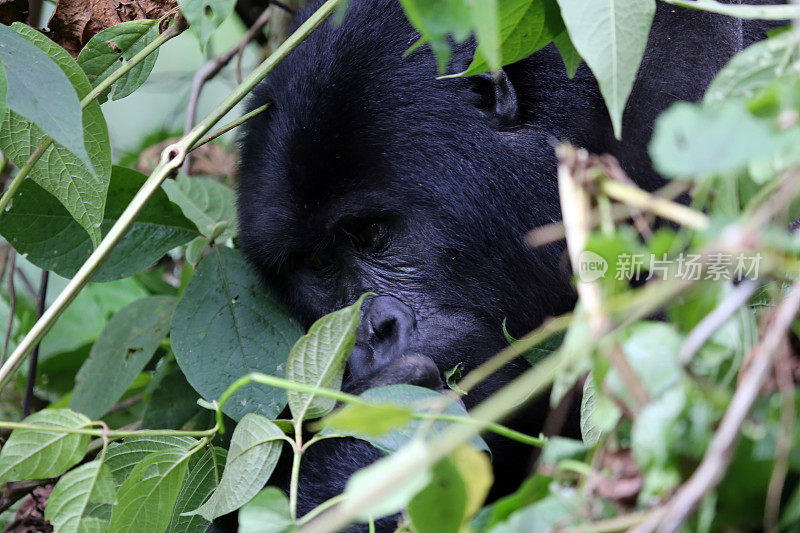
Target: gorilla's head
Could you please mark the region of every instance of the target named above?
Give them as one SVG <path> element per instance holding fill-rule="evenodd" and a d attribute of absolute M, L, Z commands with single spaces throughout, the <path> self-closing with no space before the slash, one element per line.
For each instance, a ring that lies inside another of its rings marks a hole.
<path fill-rule="evenodd" d="M 403 56 L 419 36 L 406 20 L 397 0 L 353 0 L 343 25 L 327 22 L 271 73 L 250 100 L 251 109 L 269 102 L 270 108 L 249 123 L 243 138 L 239 200 L 241 243 L 247 256 L 305 325 L 371 291 L 381 296 L 365 303 L 359 337 L 348 369 L 355 380 L 420 382 L 397 368 L 379 378 L 380 371 L 405 354 L 423 354 L 442 372 L 462 361 L 468 370 L 506 346 L 501 324 L 506 318 L 512 335 L 519 335 L 539 324 L 545 317 L 567 311 L 575 302 L 560 243 L 531 250 L 523 238 L 531 229 L 560 219 L 553 145 L 564 139 L 598 153 L 613 151 L 648 187 L 657 183 L 644 150 L 654 114 L 676 98 L 698 96 L 715 67 L 703 56 L 703 76 L 679 83 L 659 99 L 646 83 L 638 83 L 633 100 L 640 100 L 626 116 L 626 149 L 619 151 L 596 83 L 585 65 L 571 81 L 553 44 L 498 74 L 438 80 L 435 60 L 427 46 Z M 468 44 L 455 49 L 450 71 L 461 71 L 470 63 L 473 47 Z M 519 370 L 512 366 L 487 389 L 467 397 L 471 403 Z M 691 72 L 690 57 L 679 67 Z"/>

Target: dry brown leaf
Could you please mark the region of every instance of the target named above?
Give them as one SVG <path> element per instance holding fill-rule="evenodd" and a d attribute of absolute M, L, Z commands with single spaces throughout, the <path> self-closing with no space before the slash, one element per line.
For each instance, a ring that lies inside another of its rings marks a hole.
<path fill-rule="evenodd" d="M 27 19 L 29 12 L 29 4 L 28 0 L 0 0 L 0 22 L 7 25 L 10 25 L 14 22 L 23 22 Z"/>
<path fill-rule="evenodd" d="M 53 531 L 53 527 L 44 517 L 44 513 L 47 501 L 53 489 L 53 485 L 48 485 L 43 487 L 39 487 L 33 490 L 31 494 L 25 498 L 16 515 L 14 520 L 3 529 L 3 533 L 49 533 Z"/>
<path fill-rule="evenodd" d="M 48 24 L 47 36 L 68 51 L 75 58 L 85 44 L 95 35 L 105 29 L 121 22 L 142 19 L 157 19 L 164 15 L 177 6 L 177 0 L 116 0 L 59 0 L 55 10 Z"/>

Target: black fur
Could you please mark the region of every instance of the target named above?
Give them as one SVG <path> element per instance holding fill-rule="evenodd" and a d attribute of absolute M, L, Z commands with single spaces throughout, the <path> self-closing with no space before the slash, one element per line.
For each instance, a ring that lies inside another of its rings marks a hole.
<path fill-rule="evenodd" d="M 367 290 L 388 296 L 366 305 L 346 389 L 361 390 L 372 383 L 411 382 L 440 387 L 438 374 L 462 361 L 468 371 L 507 345 L 500 326 L 505 317 L 515 337 L 535 327 L 546 317 L 566 312 L 575 304 L 569 274 L 562 266 L 563 243 L 529 250 L 522 239 L 530 229 L 560 219 L 553 144 L 564 139 L 595 153 L 613 153 L 637 183 L 651 190 L 662 182 L 653 170 L 646 152 L 654 118 L 675 100 L 698 100 L 718 69 L 757 33 L 737 20 L 659 4 L 647 52 L 624 117 L 623 143 L 616 141 L 597 84 L 585 64 L 570 81 L 557 51 L 552 45 L 505 69 L 502 90 L 485 77 L 438 80 L 434 58 L 427 48 L 402 56 L 418 38 L 395 0 L 353 0 L 342 26 L 327 22 L 271 73 L 250 99 L 251 109 L 270 101 L 272 108 L 247 124 L 242 141 L 241 182 L 239 195 L 240 243 L 246 255 L 304 324 L 351 303 Z M 328 440 L 314 446 L 302 460 L 300 514 L 340 492 L 350 473 L 378 458 L 380 454 L 362 441 Z M 529 449 L 493 438 L 496 487 L 509 492 L 525 474 Z M 518 374 L 527 364 L 516 361 L 464 398 L 469 408 Z M 540 404 L 520 415 L 518 427 L 536 433 L 546 412 Z M 455 51 L 452 67 L 455 72 L 470 63 L 472 47 L 468 43 Z M 414 353 L 435 364 L 397 362 L 399 357 Z M 391 520 L 382 521 L 379 530 L 392 530 Z"/>

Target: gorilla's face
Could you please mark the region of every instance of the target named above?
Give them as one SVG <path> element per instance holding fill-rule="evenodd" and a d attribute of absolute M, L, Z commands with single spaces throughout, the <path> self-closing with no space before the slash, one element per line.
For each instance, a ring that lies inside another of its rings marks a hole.
<path fill-rule="evenodd" d="M 375 379 L 374 372 L 407 354 L 421 354 L 433 360 L 441 372 L 461 362 L 470 369 L 505 346 L 501 323 L 505 318 L 516 336 L 538 324 L 545 316 L 567 310 L 573 302 L 559 247 L 531 250 L 523 243 L 527 230 L 559 218 L 552 144 L 559 135 L 552 119 L 562 105 L 547 106 L 548 92 L 538 88 L 520 71 L 515 89 L 514 73 L 494 82 L 489 78 L 437 80 L 434 59 L 427 49 L 402 57 L 417 37 L 394 1 L 354 2 L 343 27 L 325 24 L 280 65 L 259 88 L 250 103 L 253 108 L 269 101 L 271 108 L 250 123 L 244 137 L 240 193 L 241 241 L 246 254 L 305 325 L 371 291 L 381 296 L 365 303 L 359 337 L 349 367 L 353 379 L 428 383 L 430 376 L 413 378 L 394 368 L 392 378 Z M 556 51 L 549 51 L 539 60 L 555 62 L 556 67 L 543 69 L 567 80 Z M 458 52 L 468 60 L 469 50 Z"/>

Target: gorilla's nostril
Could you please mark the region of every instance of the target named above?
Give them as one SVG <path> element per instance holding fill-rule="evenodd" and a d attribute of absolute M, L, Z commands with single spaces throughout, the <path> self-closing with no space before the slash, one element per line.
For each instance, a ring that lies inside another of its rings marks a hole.
<path fill-rule="evenodd" d="M 387 317 L 373 324 L 373 333 L 376 340 L 387 340 L 394 336 L 397 328 L 397 319 L 394 317 Z"/>

